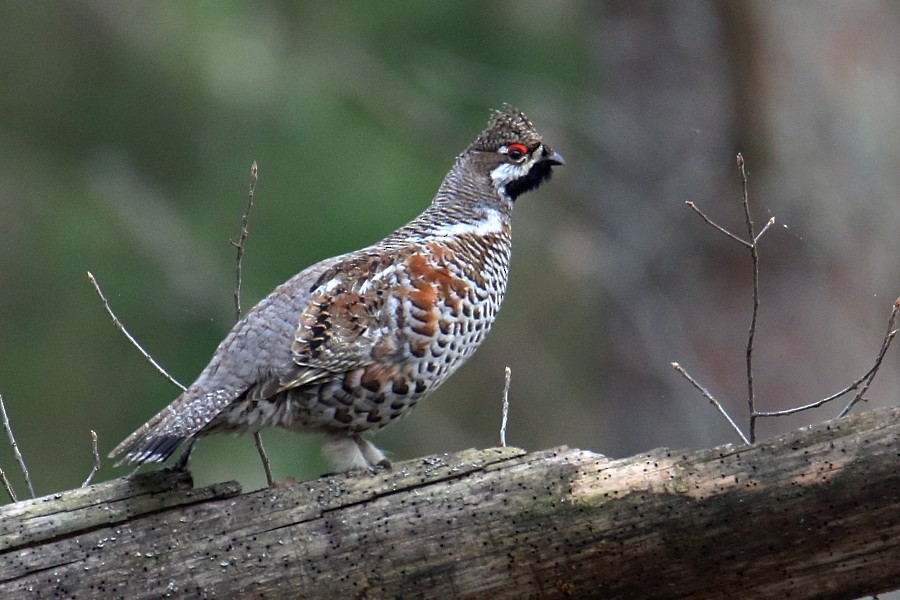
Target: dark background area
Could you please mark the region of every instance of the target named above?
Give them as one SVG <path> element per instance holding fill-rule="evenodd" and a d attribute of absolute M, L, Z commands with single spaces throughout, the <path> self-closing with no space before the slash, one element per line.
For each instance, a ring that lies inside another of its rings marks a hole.
<path fill-rule="evenodd" d="M 565 444 L 618 457 L 661 446 L 695 449 L 737 440 L 721 418 L 669 365 L 677 360 L 717 395 L 746 429 L 744 357 L 751 291 L 749 252 L 705 225 L 683 204 L 689 200 L 738 233 L 743 225 L 735 154 L 745 155 L 756 224 L 777 218 L 761 245 L 761 304 L 756 350 L 758 407 L 773 411 L 827 396 L 863 374 L 875 359 L 892 302 L 900 293 L 900 4 L 889 2 L 457 2 L 453 3 L 133 2 L 0 2 L 0 391 L 39 495 L 80 485 L 92 465 L 89 430 L 98 432 L 102 455 L 178 395 L 111 325 L 85 275 L 92 270 L 124 324 L 175 377 L 189 384 L 233 323 L 234 252 L 252 161 L 259 162 L 260 177 L 244 263 L 244 304 L 247 309 L 290 275 L 323 258 L 373 243 L 425 208 L 456 155 L 482 130 L 492 109 L 507 101 L 523 109 L 567 163 L 551 182 L 516 205 L 511 282 L 504 308 L 486 344 L 458 374 L 413 413 L 375 438 L 396 460 L 498 443 L 504 366 L 513 369 L 508 443 L 534 450 Z M 250 437 L 208 439 L 197 445 L 192 464 L 197 485 L 234 478 L 253 490 L 266 482 Z M 264 436 L 276 477 L 311 478 L 327 470 L 316 438 L 268 431 Z M 897 403 L 900 355 L 892 351 L 862 408 Z M 759 424 L 763 438 L 835 416 L 842 404 Z M 0 465 L 23 496 L 26 492 L 9 446 L 1 442 Z M 98 480 L 124 475 L 106 460 Z"/>

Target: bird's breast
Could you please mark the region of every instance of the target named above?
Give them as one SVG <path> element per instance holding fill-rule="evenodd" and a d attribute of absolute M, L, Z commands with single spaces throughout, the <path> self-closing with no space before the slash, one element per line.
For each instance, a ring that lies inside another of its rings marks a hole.
<path fill-rule="evenodd" d="M 314 303 L 316 308 L 307 315 L 305 346 L 314 352 L 327 352 L 338 341 L 338 349 L 353 339 L 354 352 L 344 348 L 328 361 L 335 367 L 334 375 L 314 385 L 304 386 L 287 392 L 287 409 L 278 416 L 279 425 L 293 429 L 340 429 L 358 432 L 382 427 L 410 410 L 419 400 L 433 391 L 470 357 L 482 342 L 495 319 L 505 292 L 509 260 L 508 237 L 499 235 L 494 240 L 481 236 L 458 236 L 430 240 L 387 259 L 379 259 L 384 267 L 350 286 L 354 292 L 342 292 L 340 297 Z M 338 331 L 343 329 L 355 332 L 351 335 L 322 335 L 317 331 Z M 353 359 L 354 366 L 342 371 L 340 357 Z M 357 315 L 352 311 L 357 302 L 367 307 Z M 354 328 L 334 325 L 337 321 L 354 323 Z"/>
<path fill-rule="evenodd" d="M 428 241 L 421 250 L 408 256 L 397 270 L 396 293 L 391 303 L 396 319 L 391 330 L 399 332 L 400 349 L 404 351 L 407 370 L 426 378 L 429 389 L 434 389 L 459 367 L 480 345 L 495 319 L 505 292 L 509 260 L 509 249 L 502 236 L 490 240 L 484 236 L 461 236 Z"/>

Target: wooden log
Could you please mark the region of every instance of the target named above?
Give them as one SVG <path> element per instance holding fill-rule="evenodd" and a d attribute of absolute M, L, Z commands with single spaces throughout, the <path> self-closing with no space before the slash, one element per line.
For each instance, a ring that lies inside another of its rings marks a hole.
<path fill-rule="evenodd" d="M 0 598 L 516 598 L 742 598 L 846 599 L 900 588 L 900 409 L 884 409 L 810 427 L 752 446 L 724 446 L 690 453 L 660 449 L 618 461 L 566 447 L 529 454 L 510 447 L 427 457 L 397 464 L 392 470 L 328 476 L 243 494 L 233 481 L 192 491 L 188 475 L 160 471 L 12 504 L 0 509 Z"/>

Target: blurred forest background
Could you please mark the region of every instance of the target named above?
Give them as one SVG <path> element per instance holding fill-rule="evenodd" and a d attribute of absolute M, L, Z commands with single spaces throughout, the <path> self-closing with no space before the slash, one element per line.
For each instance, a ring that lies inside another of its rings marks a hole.
<path fill-rule="evenodd" d="M 124 324 L 177 379 L 190 384 L 233 323 L 234 250 L 253 160 L 259 161 L 260 177 L 244 263 L 244 307 L 250 307 L 283 280 L 317 260 L 374 242 L 424 210 L 456 156 L 482 129 L 492 109 L 507 101 L 523 109 L 567 163 L 551 182 L 516 205 L 511 283 L 504 308 L 484 347 L 450 382 L 406 418 L 375 438 L 396 460 L 498 443 L 504 366 L 513 370 L 508 443 L 533 450 L 564 444 L 619 457 L 660 446 L 696 448 L 738 441 L 720 417 L 669 365 L 677 360 L 718 396 L 746 429 L 744 349 L 752 302 L 749 253 L 705 224 L 684 205 L 689 200 L 738 233 L 743 225 L 735 154 L 746 157 L 755 222 L 778 219 L 761 244 L 761 304 L 756 350 L 758 407 L 774 411 L 827 396 L 866 372 L 878 351 L 892 303 L 900 290 L 900 3 L 885 1 L 713 2 L 468 1 L 454 2 L 123 2 L 107 0 L 2 2 L 0 15 L 0 391 L 39 495 L 81 485 L 92 464 L 89 429 L 98 432 L 102 455 L 178 395 L 111 325 L 85 275 L 92 270 Z M 209 439 L 198 444 L 192 464 L 197 485 L 234 478 L 253 490 L 266 482 L 250 437 Z M 274 432 L 263 435 L 277 477 L 311 478 L 327 470 L 316 438 Z M 862 409 L 898 403 L 900 349 L 892 350 Z M 834 417 L 845 402 L 760 425 L 761 438 Z M 22 496 L 25 488 L 6 440 L 0 441 L 0 463 Z M 127 474 L 106 461 L 97 481 Z"/>

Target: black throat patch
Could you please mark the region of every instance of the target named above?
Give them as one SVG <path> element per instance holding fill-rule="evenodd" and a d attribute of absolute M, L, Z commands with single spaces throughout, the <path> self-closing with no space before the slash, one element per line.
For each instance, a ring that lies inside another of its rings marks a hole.
<path fill-rule="evenodd" d="M 505 191 L 510 198 L 515 201 L 519 195 L 539 187 L 544 181 L 549 180 L 552 175 L 552 167 L 554 163 L 547 160 L 542 160 L 535 163 L 525 175 L 506 184 Z"/>

